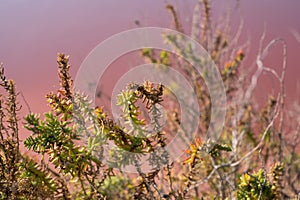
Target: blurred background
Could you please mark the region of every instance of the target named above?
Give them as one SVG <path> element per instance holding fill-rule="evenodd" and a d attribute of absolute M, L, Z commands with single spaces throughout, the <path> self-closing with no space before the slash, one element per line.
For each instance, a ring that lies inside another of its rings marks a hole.
<path fill-rule="evenodd" d="M 2 0 L 0 4 L 0 60 L 4 65 L 7 76 L 17 82 L 17 88 L 22 94 L 28 103 L 32 112 L 44 112 L 48 110 L 46 102 L 45 95 L 51 91 L 56 91 L 59 86 L 57 75 L 56 57 L 58 52 L 70 55 L 72 68 L 71 72 L 74 78 L 79 67 L 89 52 L 101 42 L 114 34 L 133 28 L 151 26 L 172 28 L 172 18 L 165 7 L 167 3 L 172 4 L 178 12 L 186 33 L 189 34 L 192 15 L 196 1 L 176 0 L 169 1 L 137 0 L 104 0 L 98 1 L 94 0 L 86 1 L 73 0 L 63 1 L 54 0 L 48 1 L 40 1 L 30 0 L 24 1 L 18 0 L 14 1 Z M 212 19 L 215 23 L 225 20 L 226 13 L 233 12 L 230 17 L 232 33 L 236 32 L 241 21 L 244 23 L 240 41 L 242 45 L 249 40 L 249 50 L 246 54 L 246 63 L 251 66 L 258 50 L 259 40 L 264 31 L 264 25 L 266 29 L 265 45 L 272 39 L 278 37 L 284 38 L 287 43 L 287 68 L 286 81 L 287 103 L 300 100 L 300 81 L 299 77 L 300 71 L 300 21 L 300 0 L 239 0 L 214 0 L 212 7 Z M 109 68 L 107 75 L 103 81 L 104 85 L 112 87 L 115 81 L 126 67 L 132 67 L 137 64 L 140 57 L 132 55 L 115 61 Z M 266 65 L 280 72 L 282 61 L 282 49 L 281 45 L 276 45 L 267 58 Z M 270 89 L 275 80 L 266 74 L 261 77 L 256 94 L 263 94 L 260 98 L 265 98 L 266 91 Z M 21 96 L 18 101 L 23 105 L 21 116 L 29 112 Z"/>

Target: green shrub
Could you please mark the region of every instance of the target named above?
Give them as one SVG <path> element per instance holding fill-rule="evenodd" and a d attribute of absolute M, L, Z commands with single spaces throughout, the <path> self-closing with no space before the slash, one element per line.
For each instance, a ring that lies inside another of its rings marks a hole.
<path fill-rule="evenodd" d="M 192 37 L 201 43 L 220 67 L 220 73 L 224 82 L 228 100 L 226 105 L 227 111 L 226 119 L 219 141 L 206 140 L 204 135 L 209 127 L 212 102 L 203 79 L 197 75 L 189 63 L 183 60 L 175 61 L 177 57 L 165 51 L 157 51 L 150 49 L 142 49 L 142 55 L 148 63 L 163 64 L 166 72 L 177 63 L 182 73 L 189 78 L 194 88 L 201 111 L 199 125 L 194 141 L 187 144 L 185 157 L 172 161 L 169 154 L 164 148 L 177 130 L 185 143 L 185 132 L 180 125 L 180 113 L 176 105 L 166 109 L 166 127 L 162 128 L 161 120 L 162 114 L 159 109 L 159 105 L 173 103 L 171 92 L 160 83 L 153 83 L 149 80 L 142 83 L 132 83 L 118 95 L 117 104 L 120 108 L 124 125 L 110 118 L 103 107 L 93 107 L 88 97 L 76 91 L 69 73 L 69 57 L 59 53 L 57 60 L 60 83 L 60 89 L 47 95 L 50 111 L 42 115 L 30 113 L 21 121 L 18 116 L 17 94 L 14 81 L 7 79 L 4 74 L 4 67 L 0 67 L 0 80 L 3 94 L 0 99 L 0 199 L 178 199 L 272 199 L 295 198 L 299 192 L 300 175 L 299 154 L 297 147 L 299 143 L 299 123 L 297 112 L 285 105 L 284 80 L 286 67 L 284 64 L 280 75 L 263 65 L 264 58 L 275 43 L 282 43 L 284 53 L 287 47 L 282 39 L 274 39 L 264 48 L 261 42 L 257 60 L 258 70 L 252 75 L 242 76 L 245 54 L 235 43 L 238 38 L 230 38 L 229 30 L 214 30 L 211 25 L 210 1 L 202 0 L 196 5 L 198 9 L 202 8 L 202 17 L 196 11 L 194 19 L 199 19 L 193 25 Z M 281 86 L 278 96 L 270 97 L 263 107 L 258 106 L 256 101 L 250 98 L 257 83 L 261 70 L 275 74 Z M 175 35 L 166 35 L 165 40 L 177 50 L 201 64 L 206 63 L 195 55 L 190 45 Z M 31 152 L 27 155 L 20 150 L 19 129 L 18 125 L 20 121 L 31 134 L 24 142 L 24 146 Z M 166 5 L 172 16 L 175 29 L 184 32 L 175 8 L 171 5 Z M 152 171 L 147 173 L 143 171 L 140 162 L 143 155 L 148 155 Z M 138 174 L 125 174 L 122 169 L 131 164 Z M 116 146 L 105 153 L 105 147 L 111 142 Z M 287 114 L 294 116 L 295 121 L 285 118 Z M 153 131 L 149 135 L 147 127 L 150 123 Z M 148 113 L 149 119 L 145 119 L 142 108 Z M 31 158 L 32 153 L 38 155 L 39 160 Z M 288 127 L 291 128 L 290 135 L 286 135 Z M 282 59 L 286 59 L 285 53 Z"/>

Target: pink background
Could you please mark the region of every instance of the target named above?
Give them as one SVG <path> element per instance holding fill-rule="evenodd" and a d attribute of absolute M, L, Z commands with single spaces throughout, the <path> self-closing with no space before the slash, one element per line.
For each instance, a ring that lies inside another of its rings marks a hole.
<path fill-rule="evenodd" d="M 42 1 L 33 0 L 21 1 L 1 0 L 0 5 L 0 62 L 4 63 L 7 76 L 17 81 L 17 89 L 22 92 L 30 106 L 32 112 L 43 112 L 47 110 L 45 94 L 58 88 L 56 56 L 59 51 L 70 55 L 72 67 L 71 72 L 74 77 L 81 63 L 91 50 L 102 41 L 112 35 L 128 29 L 136 27 L 135 23 L 137 19 L 142 26 L 155 26 L 171 28 L 171 18 L 165 7 L 165 1 L 145 0 L 103 0 L 99 1 L 93 0 L 86 1 L 72 0 L 60 1 L 56 0 Z M 264 22 L 267 26 L 267 36 L 265 44 L 272 38 L 281 37 L 287 41 L 288 47 L 288 65 L 286 85 L 289 104 L 299 98 L 300 87 L 296 87 L 299 83 L 300 61 L 300 44 L 291 33 L 291 29 L 300 32 L 300 0 L 240 0 L 240 8 L 241 14 L 235 11 L 232 20 L 234 30 L 239 21 L 241 15 L 244 20 L 244 25 L 242 41 L 246 41 L 247 37 L 251 39 L 251 52 L 248 56 L 249 63 L 256 52 L 260 37 L 263 31 Z M 191 15 L 195 1 L 179 0 L 168 1 L 178 9 L 182 21 L 188 26 L 190 22 L 186 21 Z M 213 6 L 213 17 L 217 18 L 223 15 L 227 9 L 235 7 L 235 0 L 215 0 Z M 280 70 L 281 62 L 280 46 L 278 45 L 270 55 L 266 62 L 269 66 L 273 66 L 276 70 Z M 266 84 L 257 90 L 264 94 L 266 89 L 271 82 L 268 75 L 264 75 L 266 79 Z M 116 61 L 113 68 L 118 72 L 118 65 L 123 63 Z M 28 112 L 27 108 L 23 106 L 22 114 Z M 19 98 L 20 103 L 24 104 L 23 99 Z M 130 59 L 128 63 L 135 64 Z"/>

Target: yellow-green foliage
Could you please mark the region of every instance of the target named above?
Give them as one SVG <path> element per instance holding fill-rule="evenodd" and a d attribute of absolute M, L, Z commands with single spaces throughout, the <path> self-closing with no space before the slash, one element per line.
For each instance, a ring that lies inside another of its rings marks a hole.
<path fill-rule="evenodd" d="M 258 78 L 255 74 L 241 77 L 246 52 L 237 46 L 236 38 L 230 38 L 229 30 L 216 30 L 211 25 L 211 1 L 201 0 L 196 5 L 201 12 L 196 13 L 192 37 L 203 45 L 216 63 L 221 66 L 219 70 L 225 86 L 228 101 L 225 106 L 227 110 L 225 122 L 218 141 L 206 139 L 205 134 L 209 128 L 212 102 L 204 80 L 190 64 L 166 51 L 147 49 L 142 49 L 142 55 L 147 61 L 163 67 L 164 73 L 174 66 L 188 78 L 196 95 L 201 112 L 194 138 L 186 139 L 186 128 L 191 124 L 182 125 L 180 107 L 176 105 L 171 92 L 160 83 L 154 83 L 148 80 L 143 83 L 132 83 L 118 95 L 117 104 L 121 112 L 121 123 L 112 119 L 103 107 L 94 107 L 87 96 L 76 91 L 69 72 L 70 68 L 69 57 L 63 54 L 58 54 L 57 60 L 60 88 L 55 92 L 51 92 L 46 96 L 50 111 L 43 114 L 29 113 L 23 120 L 18 117 L 19 109 L 15 82 L 5 77 L 3 65 L 0 69 L 0 85 L 2 89 L 0 97 L 0 199 L 173 199 L 177 200 L 190 199 L 293 199 L 298 195 L 300 186 L 299 145 L 299 129 L 298 113 L 284 105 L 284 89 L 280 90 L 278 96 L 270 97 L 262 106 L 250 98 Z M 202 68 L 208 63 L 194 52 L 191 44 L 186 42 L 180 37 L 166 34 L 162 36 L 178 53 L 191 59 Z M 186 148 L 184 157 L 173 160 L 168 151 L 164 149 L 177 133 Z M 185 31 L 181 24 L 175 7 L 169 4 L 165 7 L 172 14 L 174 27 L 180 32 Z M 32 134 L 23 143 L 28 152 L 20 151 L 19 128 L 21 124 Z M 149 155 L 148 160 L 153 171 L 147 172 L 142 171 L 140 160 L 143 155 Z M 262 64 L 268 50 L 277 42 L 283 40 L 274 40 L 257 57 L 257 63 Z M 134 167 L 136 174 L 126 174 L 121 170 L 129 165 Z M 283 89 L 284 73 L 280 75 L 268 68 L 277 77 Z M 158 107 L 165 103 L 165 125 L 161 123 L 164 115 Z M 189 111 L 188 117 L 194 119 L 194 111 Z M 104 149 L 110 144 L 114 144 L 114 148 Z M 178 83 L 174 80 L 173 86 L 178 89 Z M 204 78 L 210 75 L 203 71 Z M 293 116 L 287 120 L 286 114 Z"/>

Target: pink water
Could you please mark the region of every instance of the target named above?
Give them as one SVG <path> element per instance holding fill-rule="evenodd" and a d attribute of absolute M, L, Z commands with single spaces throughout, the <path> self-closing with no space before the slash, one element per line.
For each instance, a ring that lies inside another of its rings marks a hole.
<path fill-rule="evenodd" d="M 47 110 L 45 94 L 57 88 L 58 84 L 56 61 L 57 52 L 62 52 L 71 55 L 72 73 L 74 77 L 83 60 L 94 47 L 110 36 L 125 30 L 136 27 L 135 20 L 139 21 L 141 26 L 149 26 L 170 27 L 171 18 L 166 10 L 164 1 L 141 0 L 124 0 L 120 1 L 104 0 L 98 1 L 94 0 L 86 1 L 73 0 L 63 1 L 54 0 L 48 1 L 21 0 L 17 1 L 2 0 L 0 4 L 0 61 L 4 63 L 7 76 L 16 81 L 18 90 L 22 92 L 30 106 L 31 112 L 43 112 Z M 288 101 L 297 100 L 300 94 L 296 92 L 299 82 L 300 64 L 300 42 L 296 40 L 290 30 L 300 31 L 300 0 L 240 0 L 240 13 L 234 12 L 232 21 L 233 27 L 237 27 L 241 15 L 244 21 L 242 40 L 251 39 L 251 53 L 248 59 L 254 58 L 254 54 L 257 50 L 259 39 L 263 31 L 264 24 L 268 25 L 266 42 L 275 37 L 282 37 L 287 41 L 288 49 L 288 66 L 286 84 Z M 195 1 L 174 0 L 168 2 L 174 5 L 179 11 L 180 16 L 186 25 L 189 23 L 186 19 L 191 17 Z M 213 6 L 213 14 L 215 18 L 222 15 L 227 9 L 235 6 L 235 0 L 227 1 L 215 0 Z M 280 46 L 277 46 L 272 54 L 268 57 L 267 64 L 279 71 L 281 63 Z M 23 107 L 22 113 L 27 113 L 27 108 Z M 260 90 L 265 93 L 264 86 Z M 21 98 L 19 103 L 24 104 Z M 115 66 L 122 63 L 116 62 Z M 265 84 L 270 84 L 270 79 Z"/>

